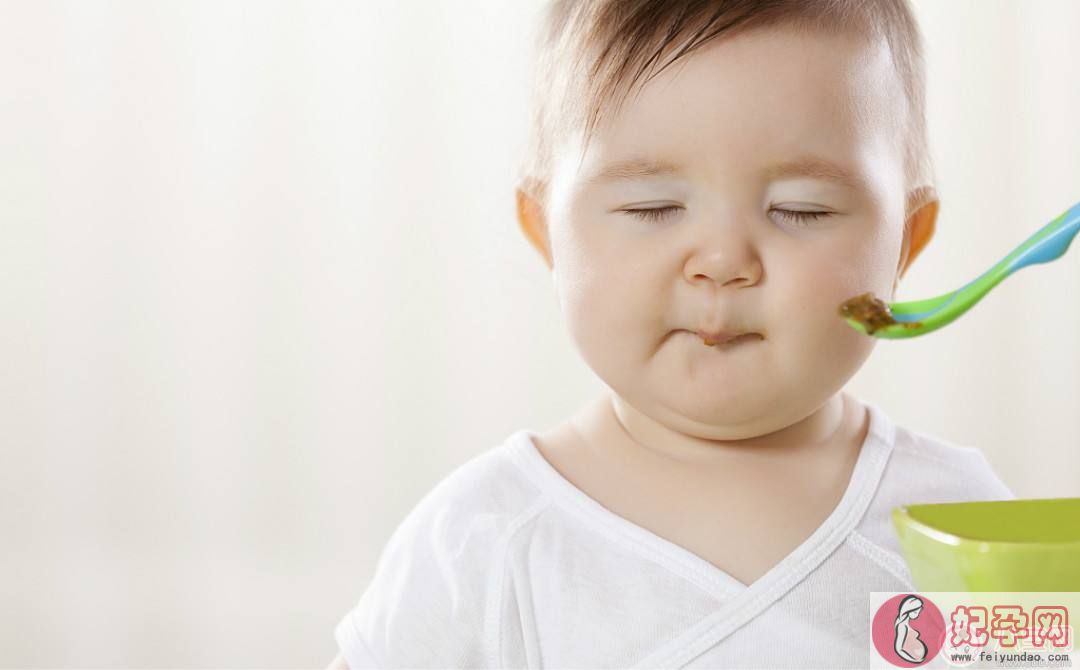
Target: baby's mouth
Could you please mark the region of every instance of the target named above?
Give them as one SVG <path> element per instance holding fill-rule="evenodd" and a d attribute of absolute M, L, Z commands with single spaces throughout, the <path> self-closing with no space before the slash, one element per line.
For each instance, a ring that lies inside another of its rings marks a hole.
<path fill-rule="evenodd" d="M 701 338 L 704 344 L 708 346 L 726 347 L 745 342 L 756 340 L 763 340 L 764 338 L 761 334 L 754 332 L 712 332 L 694 331 L 694 334 Z"/>

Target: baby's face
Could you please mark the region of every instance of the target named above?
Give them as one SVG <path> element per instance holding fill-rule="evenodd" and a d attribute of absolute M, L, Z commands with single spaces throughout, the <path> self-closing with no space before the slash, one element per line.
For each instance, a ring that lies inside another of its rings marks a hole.
<path fill-rule="evenodd" d="M 713 43 L 665 70 L 599 129 L 583 158 L 580 139 L 563 147 L 551 186 L 548 232 L 558 299 L 575 343 L 591 368 L 623 399 L 666 424 L 708 439 L 740 439 L 777 430 L 807 416 L 843 386 L 871 352 L 874 340 L 851 329 L 836 313 L 840 302 L 863 291 L 893 297 L 903 234 L 904 182 L 899 139 L 904 99 L 885 46 L 871 47 L 852 39 L 765 29 Z M 679 171 L 648 176 L 592 179 L 611 165 L 634 159 L 675 164 Z M 752 331 L 763 336 L 722 347 L 708 346 L 693 331 L 701 329 Z M 798 219 L 788 212 L 828 212 L 816 218 Z M 627 210 L 653 210 L 647 220 Z"/>

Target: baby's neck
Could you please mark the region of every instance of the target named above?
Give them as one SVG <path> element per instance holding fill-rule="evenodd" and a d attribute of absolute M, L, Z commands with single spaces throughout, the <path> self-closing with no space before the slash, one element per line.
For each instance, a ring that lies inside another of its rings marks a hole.
<path fill-rule="evenodd" d="M 866 422 L 865 407 L 844 393 L 838 393 L 808 417 L 782 430 L 762 436 L 726 442 L 703 439 L 676 431 L 636 411 L 616 396 L 610 395 L 587 407 L 572 420 L 584 440 L 596 443 L 598 447 L 629 457 L 694 467 L 733 469 L 741 467 L 789 466 L 823 460 L 832 461 L 839 456 L 846 458 L 861 445 Z"/>

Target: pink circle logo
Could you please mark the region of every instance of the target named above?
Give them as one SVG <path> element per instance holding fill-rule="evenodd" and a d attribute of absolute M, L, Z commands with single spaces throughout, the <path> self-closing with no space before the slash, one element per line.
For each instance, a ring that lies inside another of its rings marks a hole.
<path fill-rule="evenodd" d="M 941 651 L 946 635 L 945 621 L 938 607 L 926 597 L 907 594 L 893 596 L 879 607 L 872 621 L 872 634 L 874 645 L 881 656 L 895 666 L 906 668 L 917 667 L 928 663 Z"/>

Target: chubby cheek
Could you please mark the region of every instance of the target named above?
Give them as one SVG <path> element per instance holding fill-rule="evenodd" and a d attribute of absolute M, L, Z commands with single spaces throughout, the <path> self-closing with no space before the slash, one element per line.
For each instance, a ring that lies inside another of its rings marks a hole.
<path fill-rule="evenodd" d="M 804 272 L 807 289 L 815 294 L 820 307 L 829 307 L 825 311 L 834 314 L 841 303 L 850 298 L 865 292 L 872 292 L 880 296 L 886 295 L 891 291 L 901 240 L 885 223 L 877 222 L 873 224 L 867 223 L 852 228 L 849 234 L 830 240 L 830 244 L 818 250 L 815 258 L 813 271 Z"/>
<path fill-rule="evenodd" d="M 824 274 L 812 285 L 816 289 L 805 294 L 805 335 L 812 340 L 812 350 L 820 356 L 822 361 L 834 361 L 839 357 L 858 356 L 862 352 L 868 354 L 873 341 L 850 327 L 838 312 L 841 303 L 854 295 L 871 289 L 850 274 L 829 272 Z"/>
<path fill-rule="evenodd" d="M 654 294 L 663 284 L 637 256 L 603 242 L 577 238 L 565 248 L 561 258 L 556 256 L 556 279 L 560 305 L 567 327 L 579 350 L 593 368 L 599 372 L 624 367 L 627 362 L 640 359 L 647 351 L 647 338 L 654 336 L 658 340 L 663 334 L 662 306 Z"/>
<path fill-rule="evenodd" d="M 840 359 L 862 362 L 873 348 L 875 341 L 850 327 L 838 313 L 839 307 L 845 300 L 865 292 L 872 292 L 880 296 L 892 291 L 893 269 L 889 269 L 889 264 L 895 267 L 895 259 L 890 257 L 888 245 L 862 245 L 854 245 L 844 253 L 835 254 L 821 261 L 818 271 L 804 277 L 791 286 L 792 293 L 799 295 L 798 308 L 790 311 L 800 314 L 800 321 L 804 326 L 796 336 L 808 338 L 807 344 L 820 355 L 822 363 L 831 360 L 834 364 Z"/>

